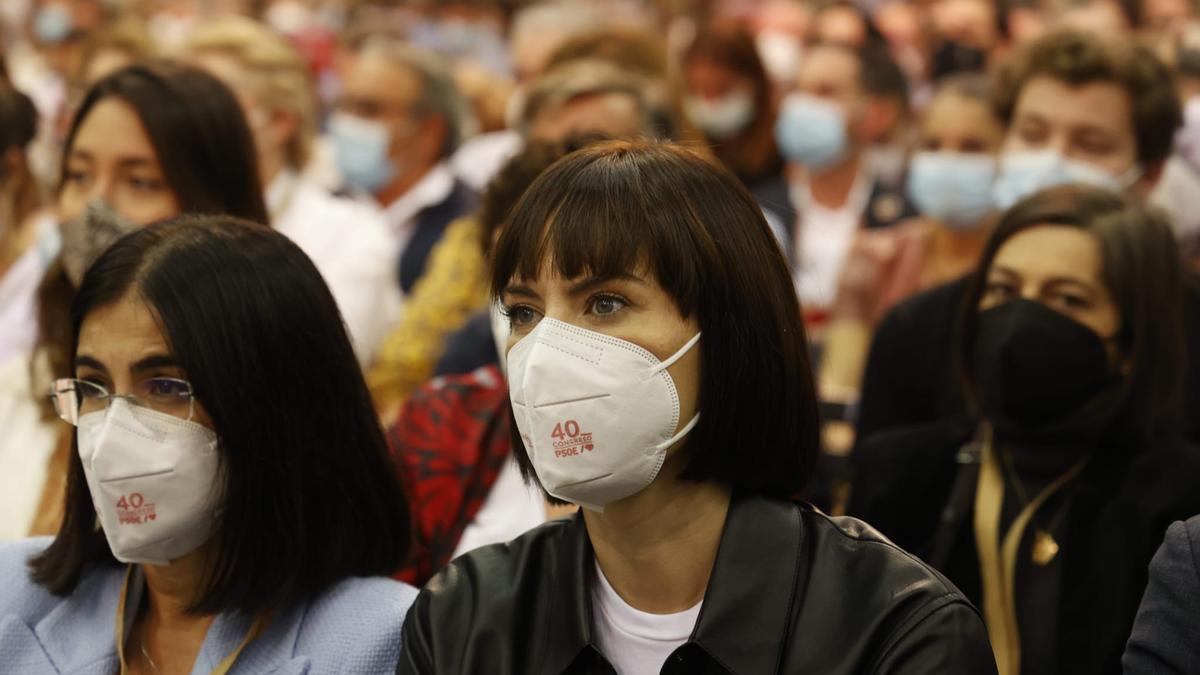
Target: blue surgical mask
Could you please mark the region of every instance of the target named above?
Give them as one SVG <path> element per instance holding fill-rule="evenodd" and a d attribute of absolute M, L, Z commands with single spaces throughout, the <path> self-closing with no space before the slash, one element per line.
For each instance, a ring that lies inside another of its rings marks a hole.
<path fill-rule="evenodd" d="M 1042 190 L 1066 184 L 1081 184 L 1121 192 L 1137 181 L 1141 174 L 1141 169 L 1136 164 L 1120 176 L 1096 166 L 1068 158 L 1053 150 L 1009 151 L 1001 156 L 999 174 L 992 191 L 997 209 L 1006 210 L 1022 199 Z"/>
<path fill-rule="evenodd" d="M 34 32 L 41 43 L 48 45 L 55 45 L 61 43 L 71 35 L 73 27 L 72 15 L 66 8 L 60 5 L 48 5 L 42 7 L 35 16 L 33 26 Z"/>
<path fill-rule="evenodd" d="M 391 144 L 391 131 L 386 124 L 343 113 L 335 113 L 330 120 L 330 131 L 334 145 L 339 171 L 348 186 L 373 193 L 389 183 L 396 174 L 396 168 L 389 159 L 388 155 Z"/>
<path fill-rule="evenodd" d="M 990 155 L 978 153 L 932 152 L 917 152 L 910 161 L 907 183 L 907 194 L 921 213 L 954 229 L 970 229 L 976 227 L 993 209 L 992 189 L 996 174 L 996 159 Z"/>
<path fill-rule="evenodd" d="M 832 165 L 847 153 L 848 143 L 845 114 L 837 104 L 804 94 L 793 93 L 786 97 L 781 106 L 775 129 L 776 139 L 781 152 L 788 160 L 801 164 L 811 171 L 817 171 Z"/>

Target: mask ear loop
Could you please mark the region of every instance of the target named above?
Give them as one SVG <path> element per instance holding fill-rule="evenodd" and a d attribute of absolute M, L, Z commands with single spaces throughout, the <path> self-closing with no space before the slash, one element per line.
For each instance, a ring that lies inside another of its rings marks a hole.
<path fill-rule="evenodd" d="M 656 374 L 665 370 L 675 363 L 685 355 L 697 344 L 701 337 L 702 333 L 697 333 L 673 355 L 664 361 L 650 369 L 650 374 Z"/>

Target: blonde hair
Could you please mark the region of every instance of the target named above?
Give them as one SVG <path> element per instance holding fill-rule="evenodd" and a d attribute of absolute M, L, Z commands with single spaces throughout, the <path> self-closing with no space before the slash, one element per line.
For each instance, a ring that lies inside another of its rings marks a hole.
<path fill-rule="evenodd" d="M 311 157 L 313 140 L 317 129 L 315 92 L 309 67 L 306 61 L 286 38 L 265 25 L 243 17 L 228 17 L 203 24 L 196 29 L 186 45 L 186 52 L 192 55 L 211 54 L 227 56 L 238 62 L 244 70 L 242 85 L 264 106 L 272 110 L 290 113 L 298 119 L 298 129 L 285 148 L 287 164 L 296 169 L 303 169 Z"/>

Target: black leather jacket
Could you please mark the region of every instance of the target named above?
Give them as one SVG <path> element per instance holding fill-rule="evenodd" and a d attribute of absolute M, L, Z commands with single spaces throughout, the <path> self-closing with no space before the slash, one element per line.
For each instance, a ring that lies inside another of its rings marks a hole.
<path fill-rule="evenodd" d="M 856 673 L 995 673 L 995 666 L 981 616 L 948 581 L 859 521 L 848 518 L 830 518 L 805 505 L 746 496 L 732 502 L 697 626 L 688 642 L 671 655 L 661 673 L 715 674 L 806 673 L 829 675 Z M 430 581 L 411 608 L 404 629 L 399 674 L 508 674 L 613 673 L 612 667 L 591 644 L 590 582 L 594 572 L 593 554 L 582 518 L 550 522 L 507 544 L 484 547 L 457 559 Z"/>

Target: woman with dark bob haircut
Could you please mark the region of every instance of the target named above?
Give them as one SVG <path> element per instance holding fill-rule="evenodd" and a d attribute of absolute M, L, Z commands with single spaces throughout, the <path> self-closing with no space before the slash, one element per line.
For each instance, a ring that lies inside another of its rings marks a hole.
<path fill-rule="evenodd" d="M 525 474 L 555 499 L 584 506 L 573 517 L 548 523 L 511 542 L 468 552 L 432 579 L 415 602 L 405 627 L 400 673 L 858 673 L 990 672 L 994 668 L 980 616 L 948 582 L 857 520 L 827 517 L 793 498 L 807 483 L 817 451 L 817 411 L 800 310 L 785 260 L 754 200 L 733 175 L 688 149 L 661 143 L 616 141 L 590 146 L 555 163 L 528 189 L 496 245 L 491 283 L 512 324 L 506 361 L 516 431 L 512 446 Z"/>
<path fill-rule="evenodd" d="M 1002 216 L 970 281 L 958 328 L 957 360 L 975 414 L 970 418 L 886 432 L 863 439 L 853 458 L 856 476 L 849 511 L 877 525 L 889 538 L 927 560 L 982 606 L 1001 673 L 1117 673 L 1147 578 L 1147 568 L 1170 523 L 1200 512 L 1200 452 L 1183 443 L 1178 408 L 1187 363 L 1182 322 L 1182 266 L 1172 229 L 1164 217 L 1123 196 L 1097 188 L 1070 186 L 1043 191 L 1018 203 Z"/>
<path fill-rule="evenodd" d="M 384 577 L 405 561 L 410 539 L 409 511 L 335 301 L 310 260 L 281 233 L 228 217 L 188 216 L 143 228 L 119 240 L 86 272 L 70 310 L 73 376 L 55 381 L 52 394 L 58 414 L 76 430 L 67 481 L 65 517 L 56 538 L 0 544 L 0 624 L 22 628 L 0 632 L 0 671 L 25 673 L 94 672 L 240 672 L 386 672 L 400 657 L 396 639 L 415 590 Z"/>

